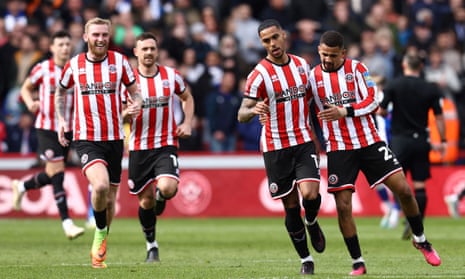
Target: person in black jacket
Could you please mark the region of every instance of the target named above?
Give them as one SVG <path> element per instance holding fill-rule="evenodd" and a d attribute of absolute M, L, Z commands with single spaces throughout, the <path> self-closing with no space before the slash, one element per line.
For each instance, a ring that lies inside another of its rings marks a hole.
<path fill-rule="evenodd" d="M 444 154 L 447 144 L 445 133 L 445 122 L 440 101 L 442 97 L 441 91 L 435 84 L 425 81 L 421 76 L 423 64 L 422 58 L 415 53 L 409 53 L 404 56 L 402 63 L 403 71 L 404 75 L 393 80 L 387 83 L 384 89 L 384 97 L 380 105 L 380 115 L 387 115 L 387 107 L 392 104 L 391 136 L 390 147 L 403 167 L 405 172 L 410 172 L 412 178 L 415 195 L 420 211 L 422 218 L 424 218 L 427 201 L 427 195 L 425 189 L 425 181 L 431 176 L 430 169 L 429 153 L 432 148 Z M 434 113 L 436 122 L 441 140 L 441 144 L 433 147 L 430 143 L 428 123 L 428 113 L 431 108 Z M 409 239 L 411 234 L 410 229 L 407 222 L 402 238 Z"/>

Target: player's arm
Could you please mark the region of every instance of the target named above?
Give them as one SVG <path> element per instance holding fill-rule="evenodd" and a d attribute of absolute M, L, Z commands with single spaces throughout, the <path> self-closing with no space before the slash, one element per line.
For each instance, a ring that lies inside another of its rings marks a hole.
<path fill-rule="evenodd" d="M 58 119 L 58 139 L 61 145 L 65 146 L 69 145 L 69 141 L 65 138 L 65 135 L 64 135 L 67 130 L 67 124 L 65 118 L 65 98 L 67 90 L 60 85 L 58 85 L 55 92 L 55 99 L 54 97 L 56 114 Z"/>
<path fill-rule="evenodd" d="M 194 116 L 194 100 L 190 90 L 189 87 L 186 87 L 185 91 L 180 95 L 179 96 L 181 103 L 184 115 L 184 119 L 182 123 L 178 126 L 176 132 L 179 137 L 184 138 L 191 136 L 192 132 L 192 123 Z"/>
<path fill-rule="evenodd" d="M 22 100 L 23 100 L 27 107 L 29 111 L 33 113 L 37 112 L 40 106 L 40 104 L 39 100 L 34 100 L 33 95 L 36 89 L 34 85 L 32 83 L 30 79 L 31 78 L 26 78 L 26 79 L 22 85 L 20 92 Z"/>
<path fill-rule="evenodd" d="M 139 114 L 141 110 L 142 104 L 142 98 L 136 82 L 133 82 L 133 83 L 127 86 L 126 86 L 130 96 L 132 102 L 131 103 L 127 105 L 126 112 L 128 116 L 135 116 Z"/>
<path fill-rule="evenodd" d="M 243 97 L 241 105 L 238 111 L 238 121 L 243 123 L 245 122 L 249 122 L 254 116 L 259 115 L 267 115 L 269 112 L 269 107 L 266 103 L 265 101 L 258 101 L 255 99 L 247 97 Z"/>

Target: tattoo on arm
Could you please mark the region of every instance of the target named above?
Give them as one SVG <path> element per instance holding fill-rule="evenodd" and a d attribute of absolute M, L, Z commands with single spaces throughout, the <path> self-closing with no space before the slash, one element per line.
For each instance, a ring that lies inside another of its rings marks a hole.
<path fill-rule="evenodd" d="M 64 89 L 59 86 L 58 86 L 55 93 L 55 109 L 57 114 L 59 118 L 64 118 L 65 114 L 65 97 L 66 89 Z"/>

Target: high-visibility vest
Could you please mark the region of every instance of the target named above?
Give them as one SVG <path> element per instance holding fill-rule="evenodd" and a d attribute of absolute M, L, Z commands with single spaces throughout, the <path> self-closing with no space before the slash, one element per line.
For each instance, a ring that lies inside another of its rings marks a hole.
<path fill-rule="evenodd" d="M 446 164 L 453 164 L 457 161 L 459 153 L 459 121 L 457 113 L 456 107 L 453 101 L 447 98 L 442 98 L 443 109 L 443 113 L 445 121 L 446 131 L 447 147 L 446 152 L 443 158 L 441 158 L 441 154 L 437 151 L 431 150 L 429 158 L 431 163 Z M 429 115 L 429 119 L 430 139 L 432 144 L 440 144 L 441 142 L 440 136 L 437 128 L 433 111 L 430 108 Z"/>

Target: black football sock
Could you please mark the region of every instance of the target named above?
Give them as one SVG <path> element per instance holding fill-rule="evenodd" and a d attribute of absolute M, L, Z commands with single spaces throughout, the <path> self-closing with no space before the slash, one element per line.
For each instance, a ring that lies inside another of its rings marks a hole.
<path fill-rule="evenodd" d="M 415 189 L 415 198 L 417 202 L 422 219 L 423 218 L 425 217 L 425 211 L 427 203 L 427 197 L 425 189 Z"/>
<path fill-rule="evenodd" d="M 56 174 L 51 178 L 51 182 L 53 186 L 53 189 L 55 201 L 58 208 L 61 219 L 62 220 L 68 219 L 69 217 L 68 208 L 67 204 L 66 193 L 63 186 L 64 176 L 64 172 L 60 172 Z"/>
<path fill-rule="evenodd" d="M 94 213 L 94 217 L 96 222 L 96 227 L 100 230 L 104 229 L 107 225 L 107 210 L 105 209 L 101 211 L 95 211 L 95 209 L 93 209 Z"/>
<path fill-rule="evenodd" d="M 139 206 L 138 212 L 140 224 L 141 224 L 143 232 L 147 241 L 151 243 L 155 241 L 155 234 L 156 218 L 157 218 L 154 211 L 154 208 L 148 209 L 144 209 L 140 207 Z"/>
<path fill-rule="evenodd" d="M 411 228 L 412 232 L 415 236 L 421 236 L 424 232 L 424 228 L 422 219 L 421 215 L 416 215 L 418 216 L 410 216 L 412 217 L 406 216 L 406 217 L 409 224 Z"/>
<path fill-rule="evenodd" d="M 353 236 L 348 238 L 344 238 L 344 241 L 348 249 L 350 255 L 353 260 L 355 260 L 361 257 L 361 251 L 359 242 L 357 234 Z"/>
<path fill-rule="evenodd" d="M 285 214 L 286 212 L 285 221 L 285 225 L 292 242 L 298 254 L 302 259 L 308 257 L 310 254 L 307 243 L 305 227 L 300 214 L 301 209 L 299 205 L 298 207 L 292 208 L 285 208 Z"/>
<path fill-rule="evenodd" d="M 30 190 L 31 189 L 37 189 L 42 187 L 46 185 L 48 185 L 52 183 L 51 179 L 45 172 L 41 172 L 36 174 L 26 181 L 24 181 L 24 186 L 26 191 Z"/>

